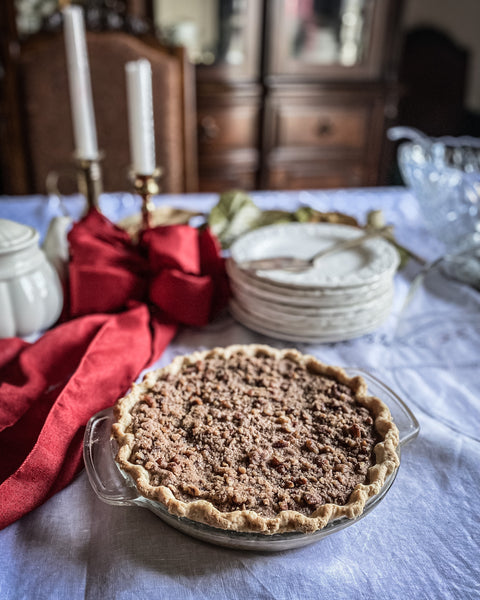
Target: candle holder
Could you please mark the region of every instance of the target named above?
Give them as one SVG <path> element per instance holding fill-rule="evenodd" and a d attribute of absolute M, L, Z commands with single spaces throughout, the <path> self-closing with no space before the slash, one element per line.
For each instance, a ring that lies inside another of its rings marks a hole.
<path fill-rule="evenodd" d="M 87 201 L 87 211 L 93 208 L 99 209 L 99 198 L 103 190 L 103 183 L 102 172 L 100 163 L 104 156 L 101 152 L 97 159 L 88 159 L 75 157 L 75 162 L 77 174 L 77 183 L 79 192 L 84 195 Z"/>
<path fill-rule="evenodd" d="M 158 194 L 160 190 L 159 180 L 162 174 L 162 169 L 157 167 L 152 174 L 146 175 L 136 173 L 132 173 L 132 179 L 135 192 L 141 196 L 142 200 L 142 229 L 147 229 L 152 226 L 153 212 L 155 207 L 151 196 Z"/>
<path fill-rule="evenodd" d="M 59 182 L 61 178 L 73 179 L 77 185 L 78 192 L 82 194 L 86 200 L 86 204 L 85 215 L 92 207 L 99 210 L 99 198 L 103 190 L 103 181 L 101 165 L 101 161 L 105 155 L 101 151 L 96 159 L 89 159 L 79 158 L 75 153 L 73 157 L 73 165 L 49 172 L 46 178 L 46 186 L 47 194 L 57 196 L 62 199 L 62 193 L 59 187 Z"/>

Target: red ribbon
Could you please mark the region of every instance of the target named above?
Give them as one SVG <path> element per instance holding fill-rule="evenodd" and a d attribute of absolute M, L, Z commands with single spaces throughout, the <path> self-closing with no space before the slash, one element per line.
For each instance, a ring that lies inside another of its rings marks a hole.
<path fill-rule="evenodd" d="M 68 234 L 71 253 L 67 310 L 68 320 L 49 331 L 33 344 L 14 338 L 0 341 L 0 524 L 3 528 L 42 503 L 69 483 L 82 467 L 81 451 L 84 428 L 89 418 L 98 411 L 110 406 L 127 391 L 140 372 L 160 356 L 175 334 L 178 324 L 204 326 L 226 303 L 229 291 L 224 266 L 217 241 L 208 229 L 198 230 L 185 225 L 159 227 L 145 232 L 138 245 L 134 245 L 127 234 L 94 209 Z"/>
<path fill-rule="evenodd" d="M 76 316 L 100 312 L 110 312 L 124 309 L 131 300 L 150 302 L 178 323 L 194 326 L 204 326 L 226 301 L 228 294 L 228 284 L 218 244 L 209 229 L 199 230 L 186 225 L 159 227 L 144 232 L 138 246 L 134 246 L 126 233 L 111 223 L 97 211 L 91 211 L 80 225 L 72 229 L 69 235 L 71 253 L 70 270 L 70 316 Z"/>

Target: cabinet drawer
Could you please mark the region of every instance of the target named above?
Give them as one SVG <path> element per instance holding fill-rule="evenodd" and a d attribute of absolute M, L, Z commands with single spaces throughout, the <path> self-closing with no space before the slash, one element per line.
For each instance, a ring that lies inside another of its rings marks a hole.
<path fill-rule="evenodd" d="M 227 165 L 222 169 L 210 169 L 200 167 L 199 178 L 199 192 L 215 192 L 219 193 L 233 189 L 252 190 L 257 189 L 257 170 L 254 165 L 244 164 L 246 165 Z"/>
<path fill-rule="evenodd" d="M 255 190 L 257 188 L 256 181 L 256 173 L 249 171 L 240 172 L 219 173 L 200 173 L 199 184 L 199 192 L 220 193 L 235 189 L 239 189 L 247 191 Z"/>
<path fill-rule="evenodd" d="M 198 138 L 200 153 L 205 152 L 209 153 L 237 148 L 255 148 L 258 144 L 259 118 L 259 110 L 257 106 L 216 106 L 210 110 L 201 108 L 198 112 L 197 120 L 198 126 Z"/>
<path fill-rule="evenodd" d="M 351 107 L 305 106 L 296 105 L 278 107 L 276 139 L 275 146 L 297 146 L 306 147 L 339 148 L 358 150 L 362 149 L 366 145 L 369 117 L 368 107 L 356 106 Z"/>
<path fill-rule="evenodd" d="M 325 162 L 320 165 L 316 162 L 307 162 L 291 163 L 287 165 L 280 164 L 270 167 L 267 172 L 265 184 L 267 188 L 280 190 L 285 189 L 317 189 L 338 188 L 355 187 L 368 184 L 368 177 L 363 166 L 359 163 Z"/>

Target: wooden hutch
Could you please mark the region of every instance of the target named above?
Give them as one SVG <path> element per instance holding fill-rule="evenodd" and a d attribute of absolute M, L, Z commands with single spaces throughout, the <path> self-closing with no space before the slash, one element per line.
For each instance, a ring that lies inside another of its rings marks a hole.
<path fill-rule="evenodd" d="M 233 187 L 245 189 L 284 189 L 368 186 L 383 183 L 387 164 L 385 130 L 397 112 L 396 62 L 401 4 L 399 0 L 225 0 L 200 2 L 203 8 L 195 13 L 194 0 L 157 0 L 155 21 L 162 32 L 190 46 L 193 61 L 197 62 L 197 87 L 198 157 L 200 189 L 204 191 L 219 191 Z"/>

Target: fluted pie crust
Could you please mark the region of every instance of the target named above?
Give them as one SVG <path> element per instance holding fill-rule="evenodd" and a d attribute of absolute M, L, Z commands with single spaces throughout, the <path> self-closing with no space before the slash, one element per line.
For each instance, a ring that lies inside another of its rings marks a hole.
<path fill-rule="evenodd" d="M 227 530 L 268 534 L 294 531 L 311 532 L 321 529 L 337 517 L 355 518 L 363 512 L 366 501 L 380 491 L 386 479 L 399 465 L 397 450 L 399 435 L 389 410 L 379 398 L 368 395 L 366 382 L 360 376 L 350 377 L 340 368 L 325 365 L 315 358 L 292 349 L 280 350 L 262 345 L 235 345 L 178 357 L 168 366 L 150 373 L 115 405 L 112 433 L 119 447 L 116 459 L 122 470 L 131 476 L 140 494 L 164 505 L 171 514 Z"/>

